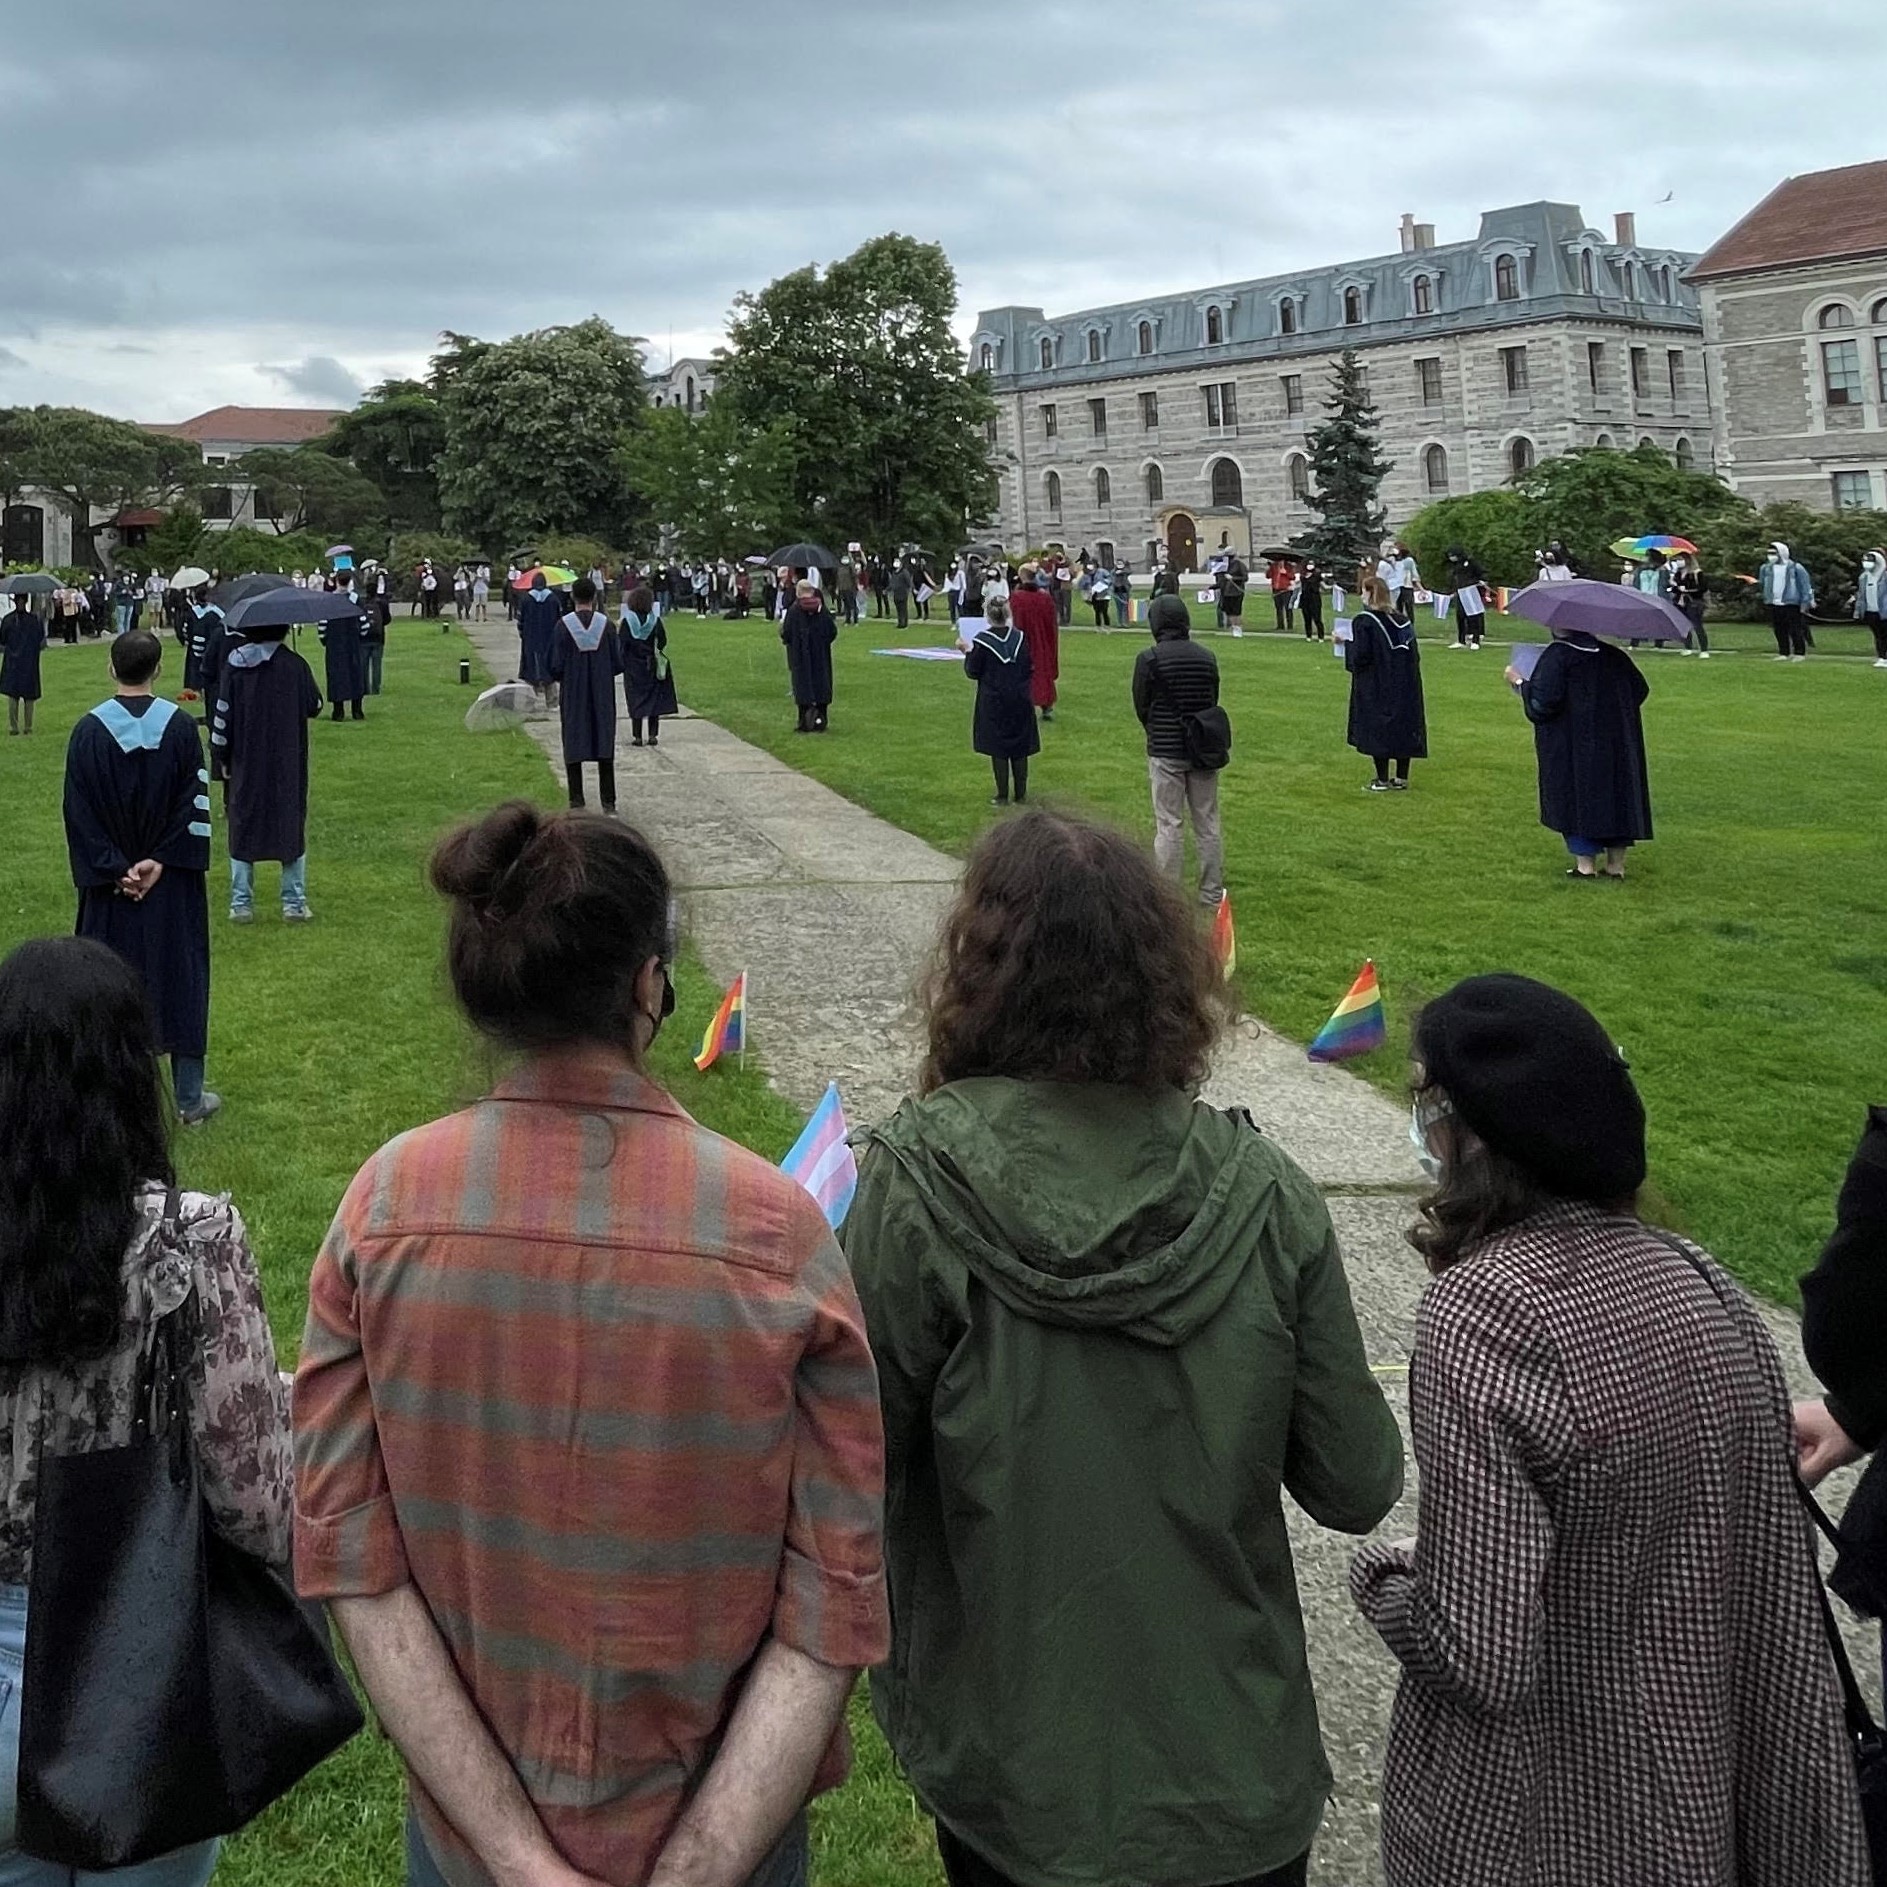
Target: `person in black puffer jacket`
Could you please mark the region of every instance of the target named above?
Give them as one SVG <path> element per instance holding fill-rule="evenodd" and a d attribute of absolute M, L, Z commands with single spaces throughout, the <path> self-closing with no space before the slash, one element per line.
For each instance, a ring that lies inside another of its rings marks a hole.
<path fill-rule="evenodd" d="M 1135 712 L 1145 730 L 1155 822 L 1155 858 L 1160 868 L 1176 878 L 1182 876 L 1184 815 L 1189 807 L 1200 864 L 1200 902 L 1216 908 L 1225 889 L 1217 771 L 1195 765 L 1185 735 L 1185 719 L 1219 704 L 1219 674 L 1215 654 L 1192 641 L 1189 609 L 1181 597 L 1164 593 L 1153 600 L 1148 616 L 1154 644 L 1140 653 L 1133 672 L 1132 689 Z"/>

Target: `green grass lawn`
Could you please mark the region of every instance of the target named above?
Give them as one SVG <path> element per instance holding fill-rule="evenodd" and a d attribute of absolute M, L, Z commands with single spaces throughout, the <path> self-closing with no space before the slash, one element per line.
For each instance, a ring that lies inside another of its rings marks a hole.
<path fill-rule="evenodd" d="M 1859 631 L 1823 631 L 1821 646 L 1844 657 L 1780 667 L 1753 652 L 1769 645 L 1760 625 L 1725 625 L 1712 644 L 1735 651 L 1708 663 L 1654 650 L 1641 657 L 1653 691 L 1646 712 L 1658 840 L 1634 852 L 1627 884 L 1568 883 L 1559 840 L 1538 825 L 1531 732 L 1502 677 L 1504 652 L 1451 653 L 1431 623 L 1423 648 L 1432 754 L 1408 795 L 1367 795 L 1368 764 L 1345 746 L 1347 677 L 1327 649 L 1262 635 L 1214 639 L 1237 745 L 1222 787 L 1229 881 L 1238 923 L 1240 989 L 1248 1008 L 1302 1040 L 1327 1017 L 1367 956 L 1378 962 L 1391 1020 L 1391 1046 L 1357 1067 L 1389 1090 L 1403 1083 L 1408 1020 L 1421 1001 L 1470 973 L 1505 967 L 1558 983 L 1591 1005 L 1627 1050 L 1650 1111 L 1653 1180 L 1661 1213 L 1703 1239 L 1756 1288 L 1787 1302 L 1831 1223 L 1834 1193 L 1869 1102 L 1887 1095 L 1887 675 L 1858 659 Z M 684 701 L 928 841 L 961 854 L 992 817 L 988 766 L 969 752 L 972 691 L 955 667 L 875 657 L 873 648 L 949 640 L 947 626 L 865 624 L 840 636 L 831 733 L 796 737 L 780 648 L 772 628 L 678 618 L 671 650 Z M 1129 703 L 1128 674 L 1145 632 L 1064 636 L 1061 706 L 1032 770 L 1032 800 L 1091 812 L 1151 834 L 1143 743 Z M 1490 635 L 1545 639 L 1530 627 L 1493 618 Z"/>
<path fill-rule="evenodd" d="M 460 719 L 473 691 L 456 681 L 464 640 L 403 620 L 393 625 L 385 695 L 369 703 L 367 723 L 314 726 L 309 882 L 316 922 L 304 929 L 280 924 L 272 868 L 262 867 L 257 924 L 238 930 L 225 923 L 228 877 L 219 839 L 212 877 L 213 993 L 210 1082 L 225 1098 L 225 1113 L 179 1141 L 180 1178 L 190 1187 L 231 1192 L 250 1222 L 281 1360 L 292 1363 L 304 1319 L 306 1274 L 345 1186 L 364 1159 L 392 1134 L 463 1104 L 487 1086 L 493 1065 L 457 1016 L 443 982 L 441 907 L 424 883 L 424 862 L 437 835 L 460 818 L 514 795 L 561 803 L 540 751 L 522 734 L 470 737 Z M 218 1887 L 394 1887 L 402 1878 L 400 1777 L 388 1745 L 364 1735 L 226 1849 Z M 74 910 L 59 807 L 65 736 L 76 718 L 110 691 L 103 647 L 48 650 L 38 734 L 0 741 L 0 812 L 7 836 L 0 873 L 0 952 L 27 936 L 68 931 Z M 927 1828 L 869 1720 L 859 1711 L 860 1774 L 818 1817 L 822 1879 L 852 1887 L 915 1887 L 936 1877 Z M 658 1077 L 705 1123 L 776 1159 L 799 1131 L 800 1115 L 768 1087 L 757 1064 L 696 1073 L 689 1056 L 720 994 L 687 959 L 678 972 L 678 1011 L 654 1053 Z"/>

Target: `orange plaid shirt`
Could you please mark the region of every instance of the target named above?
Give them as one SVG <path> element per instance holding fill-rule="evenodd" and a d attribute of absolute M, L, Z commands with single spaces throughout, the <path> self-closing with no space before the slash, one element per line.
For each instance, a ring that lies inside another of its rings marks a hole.
<path fill-rule="evenodd" d="M 295 1399 L 297 1584 L 311 1598 L 382 1594 L 410 1581 L 424 1598 L 472 1697 L 570 1863 L 613 1884 L 643 1882 L 723 1732 L 748 1664 L 770 1637 L 835 1667 L 867 1667 L 888 1653 L 888 1614 L 881 1558 L 882 1442 L 876 1378 L 848 1268 L 819 1210 L 802 1190 L 765 1162 L 701 1128 L 659 1088 L 627 1070 L 555 1055 L 531 1062 L 480 1104 L 391 1141 L 355 1177 L 315 1265 Z M 485 1875 L 417 1785 L 411 1790 L 430 1847 L 454 1886 Z M 835 1787 L 850 1765 L 842 1731 L 817 1781 Z"/>

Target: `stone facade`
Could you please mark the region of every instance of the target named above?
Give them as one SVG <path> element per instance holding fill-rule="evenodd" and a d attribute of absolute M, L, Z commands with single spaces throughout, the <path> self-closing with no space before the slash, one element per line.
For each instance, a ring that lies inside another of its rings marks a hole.
<path fill-rule="evenodd" d="M 1382 493 L 1393 527 L 1436 498 L 1498 486 L 1539 457 L 1584 445 L 1630 447 L 1647 438 L 1686 462 L 1708 463 L 1711 438 L 1697 296 L 1681 279 L 1690 256 L 1638 247 L 1629 217 L 1608 241 L 1573 206 L 1540 203 L 1485 214 L 1475 241 L 1436 246 L 1430 230 L 1405 217 L 1401 252 L 1367 261 L 1056 317 L 1018 306 L 983 313 L 970 343 L 970 367 L 988 372 L 999 410 L 991 441 L 1001 500 L 990 530 L 1010 544 L 1108 548 L 1143 569 L 1159 552 L 1181 567 L 1200 567 L 1222 543 L 1247 554 L 1308 528 L 1306 431 L 1320 420 L 1332 367 L 1347 345 L 1365 365 L 1392 469 Z"/>
<path fill-rule="evenodd" d="M 692 416 L 704 410 L 714 392 L 717 378 L 713 362 L 696 356 L 676 360 L 666 371 L 651 376 L 649 386 L 650 405 L 680 408 Z"/>

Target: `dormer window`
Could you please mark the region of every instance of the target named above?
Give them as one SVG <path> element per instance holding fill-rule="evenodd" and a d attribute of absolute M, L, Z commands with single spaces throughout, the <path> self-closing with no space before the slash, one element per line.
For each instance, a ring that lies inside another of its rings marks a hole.
<path fill-rule="evenodd" d="M 1286 298 L 1279 303 L 1279 330 L 1282 335 L 1294 335 L 1298 330 L 1297 307 L 1294 299 Z"/>
<path fill-rule="evenodd" d="M 1054 346 L 1052 338 L 1044 336 L 1039 342 L 1039 356 L 1041 369 L 1045 371 L 1052 370 L 1054 363 Z"/>
<path fill-rule="evenodd" d="M 1137 324 L 1136 335 L 1137 352 L 1143 356 L 1152 354 L 1154 350 L 1154 331 L 1151 321 L 1143 320 Z"/>
<path fill-rule="evenodd" d="M 1496 298 L 1500 301 L 1511 301 L 1520 299 L 1518 268 L 1516 259 L 1512 254 L 1503 253 L 1496 258 L 1494 271 Z"/>
<path fill-rule="evenodd" d="M 981 371 L 988 373 L 993 371 L 995 362 L 994 347 L 989 343 L 982 343 L 980 350 L 980 365 Z"/>
<path fill-rule="evenodd" d="M 1434 292 L 1432 278 L 1425 274 L 1415 276 L 1412 285 L 1412 308 L 1415 315 L 1428 315 L 1434 311 Z"/>
<path fill-rule="evenodd" d="M 1580 278 L 1581 292 L 1589 297 L 1597 294 L 1595 261 L 1592 251 L 1588 248 L 1580 251 Z"/>
<path fill-rule="evenodd" d="M 1086 340 L 1086 358 L 1089 363 L 1100 363 L 1104 358 L 1105 349 L 1103 333 L 1098 329 L 1088 329 Z"/>
<path fill-rule="evenodd" d="M 1637 300 L 1636 268 L 1633 263 L 1627 259 L 1621 266 L 1622 293 L 1626 300 Z"/>
<path fill-rule="evenodd" d="M 1224 338 L 1224 322 L 1223 311 L 1216 305 L 1207 308 L 1205 320 L 1206 345 L 1222 345 Z"/>
<path fill-rule="evenodd" d="M 1364 301 L 1363 290 L 1352 285 L 1343 291 L 1343 321 L 1345 325 L 1360 325 L 1364 318 Z"/>

